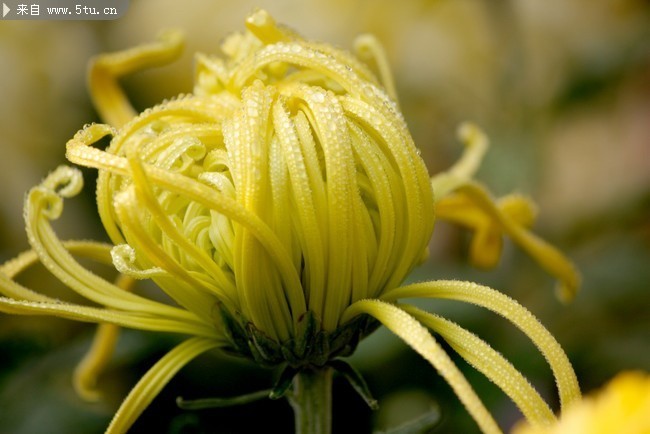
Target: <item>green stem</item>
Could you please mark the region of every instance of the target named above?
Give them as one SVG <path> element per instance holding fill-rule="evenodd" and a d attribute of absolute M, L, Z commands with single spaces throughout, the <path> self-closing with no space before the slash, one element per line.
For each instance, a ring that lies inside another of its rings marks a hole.
<path fill-rule="evenodd" d="M 294 378 L 293 383 L 293 392 L 290 398 L 290 402 L 294 410 L 295 418 L 296 434 L 331 434 L 332 386 L 333 369 L 330 367 L 323 367 L 321 368 L 309 368 L 301 370 Z"/>

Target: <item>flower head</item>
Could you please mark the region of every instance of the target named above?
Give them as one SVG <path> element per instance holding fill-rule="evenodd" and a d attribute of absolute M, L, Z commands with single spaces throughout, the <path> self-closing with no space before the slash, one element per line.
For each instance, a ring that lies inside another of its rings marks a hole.
<path fill-rule="evenodd" d="M 49 223 L 61 215 L 63 199 L 77 194 L 83 185 L 79 170 L 61 166 L 28 195 L 25 216 L 32 250 L 1 266 L 0 310 L 13 314 L 48 314 L 102 323 L 95 346 L 76 373 L 78 390 L 92 398 L 92 381 L 105 361 L 118 326 L 193 335 L 163 358 L 132 390 L 108 430 L 124 431 L 178 369 L 202 352 L 217 346 L 267 365 L 287 364 L 294 370 L 327 364 L 337 357 L 350 354 L 363 336 L 382 322 L 432 363 L 447 380 L 485 432 L 498 432 L 497 426 L 467 382 L 426 328 L 434 329 L 462 355 L 511 396 L 531 422 L 544 425 L 555 416 L 518 371 L 480 339 L 450 321 L 396 302 L 403 297 L 451 298 L 483 306 L 501 314 L 527 333 L 547 358 L 556 377 L 563 405 L 579 397 L 574 372 L 559 345 L 528 311 L 509 298 L 487 287 L 467 282 L 441 281 L 401 286 L 408 273 L 424 258 L 436 215 L 476 230 L 471 255 L 476 265 L 493 266 L 499 257 L 502 234 L 507 233 L 561 281 L 564 295 L 571 295 L 579 285 L 576 271 L 561 253 L 526 230 L 535 215 L 530 200 L 511 195 L 497 202 L 472 178 L 488 143 L 478 128 L 467 124 L 459 131 L 467 147 L 462 159 L 448 171 L 431 179 L 400 114 L 383 50 L 370 35 L 357 40 L 358 56 L 375 60 L 380 79 L 355 56 L 325 44 L 306 41 L 259 10 L 246 19 L 247 32 L 229 37 L 222 46 L 226 58 L 198 55 L 195 91 L 137 114 L 117 84 L 117 76 L 173 58 L 182 44 L 176 32 L 165 33 L 157 43 L 98 57 L 90 68 L 90 87 L 95 104 L 107 124 L 88 125 L 67 143 L 67 158 L 75 164 L 98 169 L 97 200 L 100 217 L 113 245 L 59 241 Z M 89 307 L 62 303 L 18 285 L 11 279 L 37 259 L 72 289 L 101 307 Z M 112 264 L 122 276 L 113 284 L 79 266 L 73 254 Z M 168 304 L 149 299 L 129 290 L 140 279 L 152 279 L 176 303 Z M 91 145 L 110 135 L 110 145 L 103 151 Z"/>
<path fill-rule="evenodd" d="M 433 198 L 429 176 L 393 100 L 388 96 L 369 70 L 352 56 L 323 44 L 309 43 L 276 26 L 266 12 L 260 10 L 247 19 L 248 33 L 231 36 L 224 45 L 228 60 L 199 55 L 195 93 L 166 102 L 131 119 L 116 132 L 105 126 L 90 125 L 68 144 L 68 158 L 80 164 L 96 166 L 100 171 L 97 193 L 100 216 L 114 244 L 113 261 L 120 272 L 135 278 L 150 277 L 181 305 L 206 321 L 214 321 L 215 305 L 225 317 L 238 353 L 250 353 L 249 344 L 239 345 L 239 340 L 264 340 L 275 348 L 269 353 L 254 353 L 255 358 L 277 364 L 294 352 L 296 364 L 310 360 L 304 348 L 295 348 L 312 329 L 330 334 L 339 328 L 344 310 L 355 301 L 377 297 L 386 289 L 398 286 L 424 255 L 433 227 Z M 314 349 L 314 357 L 325 362 L 347 342 L 327 342 L 329 349 Z M 115 135 L 105 152 L 86 147 L 103 134 Z"/>

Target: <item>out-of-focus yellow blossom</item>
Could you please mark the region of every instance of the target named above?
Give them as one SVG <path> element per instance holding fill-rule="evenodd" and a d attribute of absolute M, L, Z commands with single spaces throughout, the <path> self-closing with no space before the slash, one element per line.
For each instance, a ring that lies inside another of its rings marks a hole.
<path fill-rule="evenodd" d="M 638 371 L 620 373 L 601 390 L 587 397 L 568 408 L 557 423 L 549 427 L 532 427 L 527 424 L 518 425 L 513 429 L 513 434 L 650 434 L 650 374 Z"/>
<path fill-rule="evenodd" d="M 169 100 L 138 115 L 118 84 L 118 77 L 146 67 L 170 61 L 180 53 L 182 43 L 178 33 L 166 32 L 156 43 L 98 57 L 91 65 L 89 78 L 93 100 L 106 124 L 88 125 L 68 142 L 66 156 L 73 164 L 98 169 L 97 202 L 101 220 L 113 244 L 59 240 L 50 223 L 62 214 L 63 199 L 78 195 L 83 183 L 80 170 L 62 165 L 29 193 L 25 206 L 26 229 L 32 249 L 0 267 L 0 311 L 16 314 L 51 315 L 101 324 L 95 344 L 74 375 L 78 391 L 90 400 L 97 397 L 93 381 L 109 359 L 119 326 L 191 336 L 156 363 L 127 396 L 107 431 L 124 433 L 176 372 L 201 353 L 217 347 L 270 366 L 288 365 L 288 373 L 329 367 L 339 357 L 351 354 L 360 340 L 381 322 L 431 363 L 447 381 L 485 434 L 501 431 L 466 379 L 428 330 L 437 332 L 464 358 L 506 392 L 535 427 L 553 424 L 555 415 L 527 380 L 491 346 L 451 321 L 398 302 L 402 299 L 417 297 L 452 299 L 481 306 L 503 316 L 528 335 L 546 358 L 554 374 L 563 409 L 581 397 L 574 371 L 559 344 L 529 311 L 504 294 L 476 283 L 447 280 L 401 285 L 409 273 L 424 258 L 436 215 L 474 230 L 471 257 L 478 266 L 492 267 L 500 257 L 502 235 L 507 234 L 559 280 L 560 295 L 571 299 L 580 284 L 577 271 L 559 251 L 528 231 L 536 212 L 530 200 L 516 195 L 494 200 L 483 186 L 472 179 L 487 147 L 487 138 L 470 123 L 459 129 L 466 151 L 455 166 L 431 179 L 400 113 L 384 52 L 374 38 L 362 35 L 355 45 L 358 57 L 322 43 L 310 42 L 276 23 L 261 9 L 246 19 L 247 32 L 227 37 L 222 47 L 227 59 L 199 54 L 194 93 Z M 39 260 L 52 274 L 90 302 L 88 306 L 64 302 L 23 287 L 12 279 Z M 110 264 L 121 274 L 113 284 L 81 267 L 74 255 Z M 135 282 L 150 278 L 174 301 L 168 304 L 137 294 Z M 108 136 L 111 142 L 104 151 L 92 146 Z M 376 72 L 358 59 L 369 60 Z"/>

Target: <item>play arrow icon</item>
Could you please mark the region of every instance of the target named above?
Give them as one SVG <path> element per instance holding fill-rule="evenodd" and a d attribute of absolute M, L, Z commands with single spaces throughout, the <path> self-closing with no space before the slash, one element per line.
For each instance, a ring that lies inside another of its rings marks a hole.
<path fill-rule="evenodd" d="M 10 12 L 10 8 L 4 3 L 3 4 L 3 8 L 2 17 L 4 18 Z"/>

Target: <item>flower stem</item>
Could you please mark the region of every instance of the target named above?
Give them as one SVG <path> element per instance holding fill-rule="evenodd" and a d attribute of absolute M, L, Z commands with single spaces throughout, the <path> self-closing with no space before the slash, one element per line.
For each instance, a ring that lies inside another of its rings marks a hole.
<path fill-rule="evenodd" d="M 321 368 L 309 368 L 301 370 L 294 378 L 293 383 L 293 391 L 290 402 L 294 410 L 295 418 L 296 434 L 331 434 L 332 386 L 333 369 L 330 367 L 323 367 Z"/>

